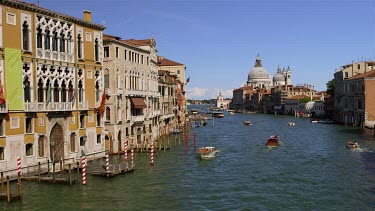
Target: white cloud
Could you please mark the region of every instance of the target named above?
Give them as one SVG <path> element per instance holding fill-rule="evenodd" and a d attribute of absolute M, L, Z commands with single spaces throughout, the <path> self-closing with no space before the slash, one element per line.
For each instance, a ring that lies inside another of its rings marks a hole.
<path fill-rule="evenodd" d="M 208 90 L 209 89 L 197 87 L 193 87 L 193 88 L 187 90 L 187 98 L 189 99 L 200 98 L 200 99 L 206 95 Z"/>

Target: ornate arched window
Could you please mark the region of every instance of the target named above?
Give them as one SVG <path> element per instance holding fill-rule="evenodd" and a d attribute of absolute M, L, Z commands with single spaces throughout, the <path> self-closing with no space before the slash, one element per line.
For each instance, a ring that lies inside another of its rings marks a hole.
<path fill-rule="evenodd" d="M 83 84 L 81 80 L 80 80 L 78 84 L 78 100 L 79 102 L 83 102 Z"/>
<path fill-rule="evenodd" d="M 110 112 L 110 108 L 108 107 L 106 107 L 106 112 L 105 110 L 106 116 L 106 121 L 110 121 L 110 116 L 111 116 Z"/>
<path fill-rule="evenodd" d="M 66 85 L 65 81 L 62 81 L 61 90 L 61 102 L 67 102 L 67 92 Z"/>
<path fill-rule="evenodd" d="M 30 40 L 29 33 L 29 26 L 27 22 L 25 21 L 22 26 L 22 30 L 23 46 L 23 50 L 30 50 L 29 47 Z"/>
<path fill-rule="evenodd" d="M 24 102 L 29 102 L 31 101 L 30 96 L 30 82 L 28 77 L 25 77 L 23 82 L 24 92 Z"/>
<path fill-rule="evenodd" d="M 44 38 L 44 48 L 46 49 L 50 49 L 50 31 L 48 30 L 46 30 Z"/>
<path fill-rule="evenodd" d="M 44 102 L 44 94 L 43 83 L 42 79 L 39 79 L 38 84 L 38 102 Z"/>
<path fill-rule="evenodd" d="M 70 31 L 67 35 L 67 40 L 66 38 L 67 42 L 67 47 L 66 51 L 67 53 L 71 53 L 71 44 L 72 40 Z"/>
<path fill-rule="evenodd" d="M 95 39 L 95 61 L 99 61 L 99 43 L 98 39 Z"/>
<path fill-rule="evenodd" d="M 58 49 L 58 41 L 59 37 L 58 39 L 58 33 L 56 32 L 53 33 L 52 42 L 52 49 L 53 51 L 57 51 Z"/>
<path fill-rule="evenodd" d="M 60 52 L 65 52 L 65 36 L 63 32 L 61 32 L 60 37 Z"/>
<path fill-rule="evenodd" d="M 43 39 L 42 30 L 40 26 L 39 25 L 36 31 L 37 31 L 37 48 L 43 48 Z"/>
<path fill-rule="evenodd" d="M 77 54 L 78 58 L 82 58 L 82 38 L 80 34 L 79 34 L 77 38 Z"/>
<path fill-rule="evenodd" d="M 109 78 L 110 74 L 109 76 L 109 71 L 107 68 L 104 73 L 104 82 L 105 88 L 109 88 Z"/>

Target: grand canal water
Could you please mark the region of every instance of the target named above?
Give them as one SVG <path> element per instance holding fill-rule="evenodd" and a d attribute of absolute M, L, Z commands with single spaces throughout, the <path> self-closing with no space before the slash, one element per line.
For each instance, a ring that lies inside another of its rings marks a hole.
<path fill-rule="evenodd" d="M 220 149 L 218 156 L 211 160 L 198 160 L 193 151 L 193 138 L 189 144 L 189 150 L 186 154 L 184 142 L 175 147 L 172 140 L 172 148 L 166 152 L 156 152 L 155 165 L 151 167 L 148 154 L 135 154 L 136 171 L 107 180 L 88 176 L 86 186 L 78 185 L 69 186 L 53 184 L 40 184 L 33 182 L 23 182 L 24 200 L 8 204 L 4 201 L 0 201 L 0 210 L 152 210 L 320 210 L 375 210 L 375 143 L 373 137 L 363 135 L 360 129 L 336 125 L 312 124 L 306 119 L 283 116 L 256 114 L 240 114 L 230 115 L 226 113 L 224 118 L 211 121 L 204 127 L 193 128 L 190 134 L 197 133 L 197 146 L 215 146 Z M 283 143 L 279 148 L 268 149 L 263 145 L 271 134 L 279 134 Z M 364 150 L 354 152 L 344 147 L 347 140 L 356 140 Z M 245 120 L 252 120 L 253 126 L 245 126 L 241 123 Z M 292 127 L 287 124 L 291 120 L 296 121 L 296 126 Z"/>

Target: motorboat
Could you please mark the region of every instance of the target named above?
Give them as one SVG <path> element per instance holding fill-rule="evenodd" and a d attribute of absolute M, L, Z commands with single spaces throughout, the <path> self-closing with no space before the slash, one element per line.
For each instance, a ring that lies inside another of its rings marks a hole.
<path fill-rule="evenodd" d="M 207 159 L 215 157 L 217 152 L 219 151 L 214 147 L 206 146 L 204 147 L 202 147 L 198 149 L 197 153 L 201 159 Z"/>
<path fill-rule="evenodd" d="M 235 111 L 233 110 L 227 110 L 229 114 L 234 115 Z"/>
<path fill-rule="evenodd" d="M 287 123 L 289 124 L 287 125 L 291 126 L 295 126 L 295 122 L 291 121 Z"/>
<path fill-rule="evenodd" d="M 277 135 L 273 135 L 271 136 L 270 136 L 265 145 L 268 147 L 277 147 L 280 143 L 279 139 L 281 138 Z"/>
<path fill-rule="evenodd" d="M 225 117 L 224 116 L 224 113 L 219 111 L 213 111 L 212 113 L 212 117 L 221 118 Z"/>
<path fill-rule="evenodd" d="M 346 147 L 350 149 L 359 149 L 359 144 L 356 142 L 349 141 L 346 143 Z"/>
<path fill-rule="evenodd" d="M 312 118 L 311 121 L 311 123 L 318 123 L 318 119 L 316 119 Z"/>
<path fill-rule="evenodd" d="M 242 124 L 247 125 L 251 125 L 253 124 L 249 121 L 244 121 L 244 123 Z"/>

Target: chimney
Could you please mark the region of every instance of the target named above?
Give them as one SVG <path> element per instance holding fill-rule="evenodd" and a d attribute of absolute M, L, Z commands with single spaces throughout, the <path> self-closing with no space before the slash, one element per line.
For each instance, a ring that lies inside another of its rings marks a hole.
<path fill-rule="evenodd" d="M 84 15 L 84 20 L 90 22 L 91 22 L 91 12 L 87 10 L 85 10 L 83 11 Z"/>

